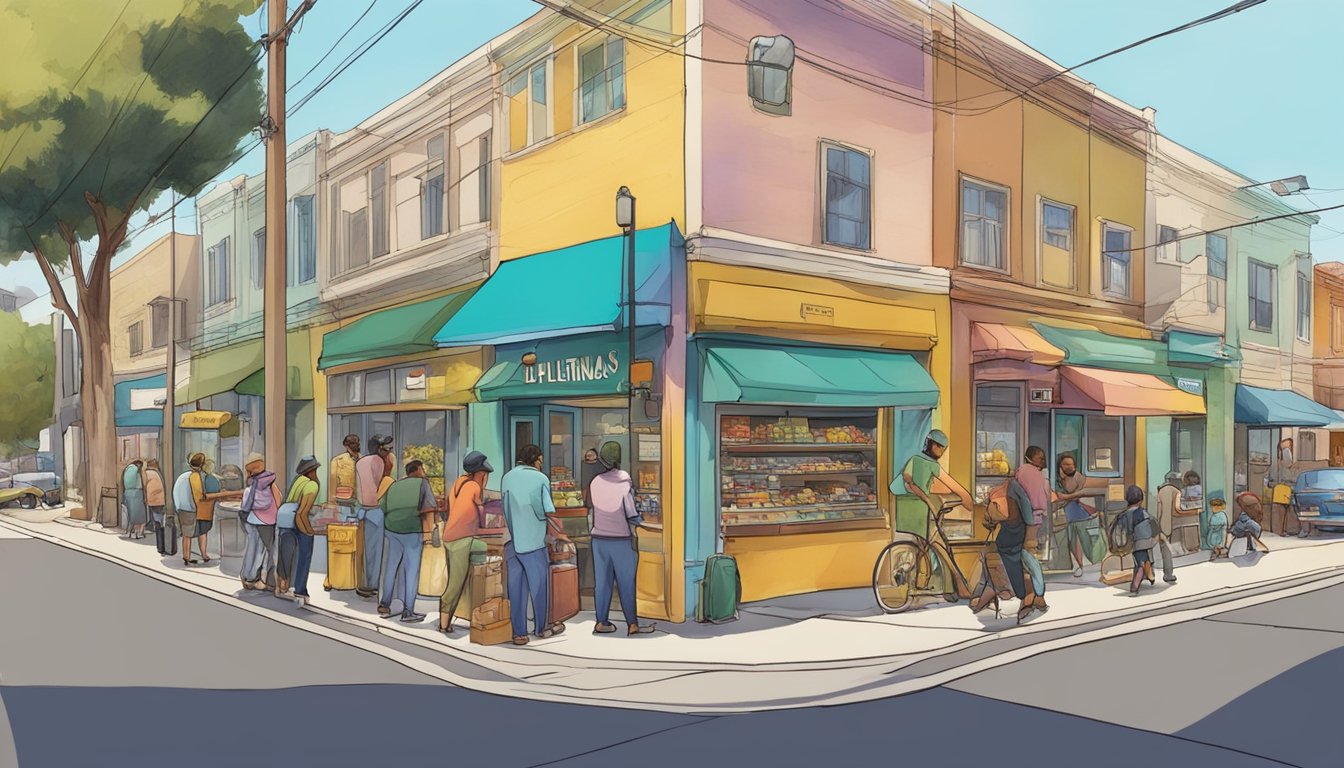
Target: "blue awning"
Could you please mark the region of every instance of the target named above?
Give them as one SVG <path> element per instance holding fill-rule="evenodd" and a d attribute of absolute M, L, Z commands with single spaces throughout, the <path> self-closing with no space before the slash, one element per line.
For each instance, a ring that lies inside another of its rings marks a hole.
<path fill-rule="evenodd" d="M 1341 414 L 1329 408 L 1292 391 L 1261 388 L 1237 384 L 1235 396 L 1235 419 L 1236 423 L 1260 426 L 1295 427 L 1324 427 L 1341 422 Z"/>
<path fill-rule="evenodd" d="M 1240 360 L 1240 355 L 1235 348 L 1223 343 L 1219 336 L 1173 330 L 1167 333 L 1168 361 L 1174 363 L 1215 364 L 1232 362 Z"/>
<path fill-rule="evenodd" d="M 438 347 L 509 344 L 554 337 L 621 329 L 625 305 L 625 268 L 628 247 L 625 236 L 616 236 L 503 262 L 481 287 L 436 333 L 433 340 Z M 674 222 L 637 232 L 635 237 L 636 323 L 642 326 L 666 326 L 670 320 L 672 256 L 680 256 L 685 243 Z"/>
<path fill-rule="evenodd" d="M 166 397 L 166 375 L 161 373 L 153 376 L 119 382 L 114 385 L 114 406 L 116 427 L 162 427 L 164 416 L 163 406 L 154 406 L 154 401 Z"/>
<path fill-rule="evenodd" d="M 714 344 L 706 347 L 701 398 L 702 402 L 745 403 L 808 406 L 934 408 L 939 400 L 939 388 L 921 364 L 909 354 L 822 347 L 811 347 Z"/>

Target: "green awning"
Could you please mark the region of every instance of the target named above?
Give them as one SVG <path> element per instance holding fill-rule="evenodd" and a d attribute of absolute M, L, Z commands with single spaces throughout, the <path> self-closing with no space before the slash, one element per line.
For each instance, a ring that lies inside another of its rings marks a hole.
<path fill-rule="evenodd" d="M 750 403 L 805 406 L 934 408 L 940 399 L 938 387 L 923 366 L 912 355 L 840 348 L 714 344 L 704 348 L 704 365 L 701 398 L 703 402 Z"/>
<path fill-rule="evenodd" d="M 324 335 L 318 369 L 323 370 L 337 366 L 404 355 L 430 352 L 436 350 L 434 336 L 474 293 L 474 288 L 403 306 L 391 308 L 369 314 L 344 327 Z"/>
<path fill-rule="evenodd" d="M 1234 362 L 1242 358 L 1236 349 L 1223 343 L 1220 336 L 1172 330 L 1167 333 L 1168 360 L 1173 363 L 1216 364 Z"/>
<path fill-rule="evenodd" d="M 1120 337 L 1093 330 L 1064 329 L 1041 323 L 1031 323 L 1037 332 L 1050 344 L 1065 351 L 1065 365 L 1099 368 L 1164 376 L 1169 376 L 1167 345 L 1153 340 Z"/>
<path fill-rule="evenodd" d="M 192 356 L 188 381 L 176 389 L 176 403 L 183 404 L 198 401 L 211 396 L 234 390 L 242 394 L 264 395 L 262 370 L 264 363 L 264 344 L 262 339 L 255 339 Z M 290 366 L 287 399 L 304 400 L 312 399 L 312 374 L 307 330 L 295 330 L 287 333 L 287 359 Z"/>
<path fill-rule="evenodd" d="M 309 334 L 305 331 L 295 331 L 287 334 L 287 348 L 288 378 L 286 388 L 286 398 L 292 400 L 309 400 L 313 399 L 312 384 L 312 367 Z M 234 391 L 241 395 L 265 396 L 265 371 L 262 367 L 234 386 Z"/>

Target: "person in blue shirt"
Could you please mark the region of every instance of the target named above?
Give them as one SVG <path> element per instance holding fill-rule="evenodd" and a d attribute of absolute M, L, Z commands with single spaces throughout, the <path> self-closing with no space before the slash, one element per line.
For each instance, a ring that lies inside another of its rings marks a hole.
<path fill-rule="evenodd" d="M 527 444 L 518 451 L 516 466 L 501 479 L 502 502 L 509 541 L 505 544 L 504 553 L 506 564 L 506 590 L 509 600 L 514 645 L 526 645 L 529 640 L 527 632 L 527 602 L 531 601 L 536 637 L 543 639 L 564 633 L 565 625 L 559 622 L 549 625 L 550 571 L 546 542 L 548 527 L 554 530 L 556 539 L 569 541 L 562 529 L 550 516 L 555 513 L 548 476 L 542 472 L 543 452 L 537 445 Z"/>

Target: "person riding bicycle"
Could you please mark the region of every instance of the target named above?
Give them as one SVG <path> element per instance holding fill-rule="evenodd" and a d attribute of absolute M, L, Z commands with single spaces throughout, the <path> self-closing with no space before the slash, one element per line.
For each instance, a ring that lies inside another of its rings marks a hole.
<path fill-rule="evenodd" d="M 930 515 L 936 514 L 942 505 L 931 497 L 932 493 L 945 491 L 957 495 L 966 509 L 974 509 L 971 495 L 952 475 L 943 473 L 939 461 L 945 453 L 949 444 L 948 436 L 941 430 L 935 429 L 929 432 L 924 442 L 923 450 L 911 457 L 902 471 L 901 478 L 904 482 L 904 493 L 918 497 L 928 509 Z M 893 492 L 903 495 L 901 490 L 893 483 Z M 935 479 L 940 487 L 934 491 Z"/>

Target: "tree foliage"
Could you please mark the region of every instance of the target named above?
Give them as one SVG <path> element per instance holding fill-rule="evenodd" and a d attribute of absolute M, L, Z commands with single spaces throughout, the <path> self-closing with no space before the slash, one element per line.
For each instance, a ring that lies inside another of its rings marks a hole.
<path fill-rule="evenodd" d="M 189 194 L 234 161 L 239 140 L 259 122 L 263 104 L 259 60 L 263 53 L 239 19 L 259 7 L 260 0 L 107 0 L 76 2 L 45 0 L 8 0 L 0 5 L 0 113 L 0 262 L 19 258 L 36 240 L 47 259 L 57 267 L 69 263 L 71 240 L 97 242 L 124 234 L 124 221 L 170 187 Z"/>
<path fill-rule="evenodd" d="M 50 423 L 53 409 L 55 357 L 51 326 L 28 325 L 15 313 L 0 312 L 0 445 L 13 445 L 21 441 L 37 440 L 41 430 Z"/>

